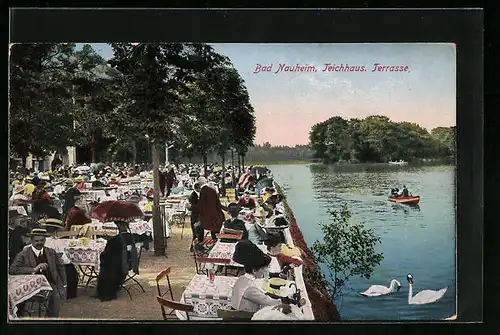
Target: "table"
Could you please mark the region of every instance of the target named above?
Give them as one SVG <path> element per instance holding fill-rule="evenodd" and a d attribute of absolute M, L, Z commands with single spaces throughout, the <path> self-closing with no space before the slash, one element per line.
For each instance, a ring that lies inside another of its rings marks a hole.
<path fill-rule="evenodd" d="M 8 275 L 8 297 L 10 304 L 12 310 L 19 304 L 29 299 L 43 291 L 53 291 L 51 286 L 44 275 Z"/>
<path fill-rule="evenodd" d="M 138 221 L 134 221 L 129 223 L 130 233 L 140 235 L 148 233 L 152 233 L 152 227 L 150 227 L 147 221 L 142 220 Z M 115 223 L 108 222 L 106 223 L 95 223 L 93 224 L 95 229 L 98 230 L 111 230 L 116 232 L 119 230 L 118 229 Z"/>
<path fill-rule="evenodd" d="M 84 266 L 94 267 L 96 272 L 98 273 L 100 264 L 100 255 L 104 250 L 106 246 L 106 242 L 103 240 L 98 240 L 101 242 L 90 240 L 88 245 L 84 246 L 79 244 L 79 240 L 73 240 L 59 239 L 64 242 L 57 242 L 60 243 L 66 243 L 64 247 L 64 251 L 66 256 L 70 259 L 71 263 L 75 265 Z M 77 242 L 77 245 L 73 247 L 69 246 L 69 241 L 73 241 Z"/>
<path fill-rule="evenodd" d="M 217 312 L 218 309 L 227 309 L 231 308 L 231 301 L 232 289 L 237 279 L 236 277 L 215 276 L 214 284 L 211 284 L 206 275 L 195 275 L 184 291 L 181 300 L 182 303 L 189 304 L 194 306 L 194 312 L 188 316 L 192 319 L 196 320 L 197 318 L 206 319 L 218 319 Z M 177 317 L 181 320 L 187 320 L 185 313 L 180 311 L 176 311 Z"/>

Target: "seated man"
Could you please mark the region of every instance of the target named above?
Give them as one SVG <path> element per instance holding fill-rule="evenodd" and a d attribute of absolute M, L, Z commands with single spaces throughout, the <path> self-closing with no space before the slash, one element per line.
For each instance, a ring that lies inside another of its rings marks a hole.
<path fill-rule="evenodd" d="M 403 186 L 402 195 L 406 197 L 410 196 L 409 195 L 409 192 L 405 185 Z"/>
<path fill-rule="evenodd" d="M 64 267 L 60 259 L 55 250 L 44 246 L 45 245 L 46 237 L 50 236 L 45 229 L 34 228 L 29 235 L 31 238 L 31 247 L 27 247 L 18 253 L 9 269 L 9 274 L 14 275 L 26 275 L 41 274 L 45 276 L 50 284 L 53 290 L 50 295 L 47 310 L 47 317 L 59 317 L 60 305 L 61 299 L 65 299 L 66 291 L 66 275 Z"/>
<path fill-rule="evenodd" d="M 238 230 L 243 232 L 242 240 L 248 240 L 248 232 L 246 228 L 245 223 L 241 220 L 237 218 L 241 209 L 240 205 L 231 202 L 228 206 L 228 211 L 231 216 L 231 218 L 225 221 L 222 226 L 221 232 L 224 232 L 224 229 Z M 228 243 L 235 242 L 235 240 L 229 239 L 222 239 L 219 241 Z"/>

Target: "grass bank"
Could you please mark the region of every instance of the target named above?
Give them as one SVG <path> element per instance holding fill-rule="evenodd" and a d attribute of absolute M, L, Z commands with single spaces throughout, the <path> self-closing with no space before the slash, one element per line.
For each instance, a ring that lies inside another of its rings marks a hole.
<path fill-rule="evenodd" d="M 314 161 L 310 160 L 286 160 L 284 161 L 251 161 L 245 162 L 245 166 L 262 166 L 281 165 L 302 164 L 308 164 L 315 163 Z"/>

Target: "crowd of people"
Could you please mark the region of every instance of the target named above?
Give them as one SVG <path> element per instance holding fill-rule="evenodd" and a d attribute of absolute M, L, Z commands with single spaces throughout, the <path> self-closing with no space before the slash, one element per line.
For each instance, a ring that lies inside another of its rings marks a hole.
<path fill-rule="evenodd" d="M 25 174 L 18 172 L 12 174 L 9 204 L 13 208 L 24 208 L 29 215 L 21 215 L 17 209 L 9 211 L 9 274 L 44 274 L 53 289 L 48 306 L 47 315 L 58 317 L 61 300 L 74 298 L 77 294 L 78 276 L 76 268 L 54 242 L 59 231 L 70 230 L 72 225 L 81 225 L 91 222 L 90 209 L 81 200 L 82 191 L 88 188 L 100 188 L 134 180 L 152 179 L 152 171 L 143 165 L 112 164 L 108 166 L 101 165 L 73 167 L 55 166 L 53 171 Z M 160 194 L 166 197 L 172 195 L 179 189 L 193 190 L 188 199 L 193 242 L 190 247 L 190 251 L 201 247 L 206 231 L 210 232 L 213 241 L 218 233 L 241 232 L 241 241 L 225 239 L 221 242 L 238 243 L 234 257 L 235 261 L 244 265 L 246 274 L 238 279 L 233 294 L 237 296 L 232 303 L 236 310 L 255 311 L 260 307 L 275 304 L 284 300 L 278 297 L 264 296 L 262 292 L 253 288 L 252 279 L 262 277 L 262 271 L 272 269 L 270 276 L 279 276 L 282 271 L 287 272 L 291 266 L 300 264 L 300 251 L 293 250 L 291 257 L 282 250 L 283 236 L 266 235 L 262 237 L 268 248 L 268 254 L 264 253 L 249 240 L 249 233 L 239 215 L 243 209 L 263 212 L 263 216 L 268 218 L 283 213 L 282 202 L 283 198 L 272 186 L 272 177 L 268 169 L 250 167 L 240 174 L 238 168 L 229 166 L 225 171 L 216 165 L 205 167 L 193 164 L 167 165 L 160 173 Z M 107 241 L 106 246 L 100 257 L 100 266 L 95 297 L 103 301 L 115 300 L 130 268 L 138 271 L 136 248 L 129 248 L 137 242 L 137 237 L 130 233 L 129 222 L 117 220 L 116 225 L 119 233 Z M 222 205 L 220 198 L 227 188 L 235 189 L 237 197 L 227 206 Z M 152 189 L 147 187 L 136 195 L 147 199 L 152 207 Z M 228 212 L 228 220 L 223 212 Z M 22 312 L 22 305 L 17 308 Z"/>

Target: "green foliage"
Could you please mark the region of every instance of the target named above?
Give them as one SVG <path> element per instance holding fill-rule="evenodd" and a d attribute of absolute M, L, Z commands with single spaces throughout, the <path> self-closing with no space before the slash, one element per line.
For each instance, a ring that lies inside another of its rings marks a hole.
<path fill-rule="evenodd" d="M 384 162 L 402 159 L 408 161 L 425 158 L 445 157 L 454 154 L 454 141 L 455 135 L 451 128 L 438 128 L 432 135 L 424 128 L 414 123 L 404 122 L 393 122 L 384 116 L 374 115 L 361 120 L 355 119 L 346 120 L 337 116 L 315 125 L 310 130 L 310 143 L 315 153 L 315 157 L 321 159 L 324 163 L 351 162 Z"/>
<path fill-rule="evenodd" d="M 351 276 L 358 276 L 367 279 L 371 277 L 374 269 L 384 258 L 382 253 L 375 253 L 375 246 L 382 241 L 372 229 L 368 229 L 361 223 L 350 223 L 351 215 L 345 203 L 340 210 L 329 210 L 331 221 L 327 223 L 319 223 L 323 234 L 323 242 L 316 240 L 311 249 L 315 257 L 317 262 L 326 266 L 328 270 L 328 278 L 327 282 L 329 292 L 334 299 L 340 295 L 343 288 Z"/>

